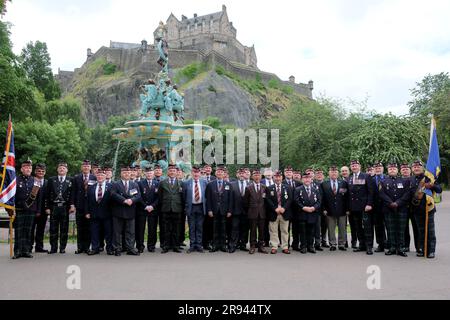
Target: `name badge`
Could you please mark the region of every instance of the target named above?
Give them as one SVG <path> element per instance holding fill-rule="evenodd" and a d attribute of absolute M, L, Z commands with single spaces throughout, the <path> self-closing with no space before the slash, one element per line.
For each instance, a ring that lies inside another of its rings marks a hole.
<path fill-rule="evenodd" d="M 262 198 L 266 198 L 266 193 L 263 193 L 262 196 Z"/>
<path fill-rule="evenodd" d="M 273 196 L 275 195 L 273 190 L 272 192 L 271 190 L 270 195 Z"/>
<path fill-rule="evenodd" d="M 34 181 L 34 186 L 39 187 L 40 187 L 40 184 L 36 181 Z"/>
<path fill-rule="evenodd" d="M 364 185 L 366 184 L 366 180 L 364 179 L 356 179 L 354 184 L 357 185 Z"/>
<path fill-rule="evenodd" d="M 227 184 L 225 187 L 225 190 L 230 190 L 230 188 Z"/>
<path fill-rule="evenodd" d="M 93 180 L 89 180 L 88 183 L 89 186 L 95 185 L 96 183 L 97 182 Z"/>
<path fill-rule="evenodd" d="M 402 189 L 400 188 L 404 188 L 402 183 L 398 183 L 397 186 L 397 188 Z"/>
<path fill-rule="evenodd" d="M 347 189 L 345 188 L 341 188 L 338 190 L 340 191 L 338 192 L 343 194 L 347 192 Z"/>
<path fill-rule="evenodd" d="M 155 192 L 158 192 L 158 188 L 155 188 Z"/>
<path fill-rule="evenodd" d="M 137 194 L 138 193 L 137 189 L 131 189 L 130 191 L 130 195 L 132 195 L 132 196 Z"/>

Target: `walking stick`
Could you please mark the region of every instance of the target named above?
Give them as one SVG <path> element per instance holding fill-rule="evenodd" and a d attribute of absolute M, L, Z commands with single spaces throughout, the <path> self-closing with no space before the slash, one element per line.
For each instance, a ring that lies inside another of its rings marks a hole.
<path fill-rule="evenodd" d="M 424 257 L 427 258 L 428 250 L 428 219 L 429 221 L 428 212 L 428 205 L 426 204 L 425 203 L 426 207 L 425 225 L 424 246 Z"/>

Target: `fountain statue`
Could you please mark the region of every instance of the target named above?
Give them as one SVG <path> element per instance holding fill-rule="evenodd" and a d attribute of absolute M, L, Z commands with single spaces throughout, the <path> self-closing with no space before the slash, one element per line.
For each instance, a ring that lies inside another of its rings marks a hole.
<path fill-rule="evenodd" d="M 138 144 L 136 154 L 135 165 L 139 165 L 142 169 L 157 164 L 166 172 L 169 163 L 175 163 L 188 175 L 191 169 L 191 164 L 176 160 L 182 154 L 177 154 L 173 152 L 178 143 L 178 138 L 182 135 L 190 134 L 191 138 L 194 132 L 199 136 L 203 137 L 206 132 L 213 129 L 211 127 L 199 124 L 183 125 L 184 117 L 184 97 L 178 90 L 177 86 L 173 83 L 169 77 L 169 56 L 168 45 L 165 39 L 166 27 L 161 21 L 156 33 L 157 50 L 159 55 L 157 62 L 161 67 L 161 69 L 154 79 L 149 79 L 140 88 L 140 115 L 139 119 L 127 122 L 123 127 L 113 129 L 113 137 L 121 141 L 133 141 Z"/>

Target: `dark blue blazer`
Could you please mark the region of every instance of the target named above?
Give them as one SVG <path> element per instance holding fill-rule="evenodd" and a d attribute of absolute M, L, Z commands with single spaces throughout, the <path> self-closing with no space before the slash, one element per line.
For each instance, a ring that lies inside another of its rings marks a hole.
<path fill-rule="evenodd" d="M 303 185 L 296 188 L 294 197 L 298 207 L 298 219 L 313 224 L 317 223 L 320 211 L 321 205 L 321 195 L 319 191 L 311 185 L 311 193 L 309 197 L 306 191 L 306 187 Z M 303 211 L 303 207 L 314 207 L 315 211 L 311 213 Z"/>
<path fill-rule="evenodd" d="M 224 215 L 233 212 L 232 197 L 232 187 L 229 182 L 223 181 L 222 192 L 219 192 L 218 187 L 218 180 L 214 180 L 207 184 L 206 191 L 207 206 L 206 207 L 207 212 L 213 211 L 213 215 L 219 214 Z"/>
<path fill-rule="evenodd" d="M 373 206 L 374 193 L 374 189 L 375 185 L 371 177 L 367 174 L 361 172 L 354 181 L 353 176 L 353 172 L 349 177 L 348 181 L 349 191 L 349 211 L 364 211 L 366 205 Z"/>
<path fill-rule="evenodd" d="M 73 190 L 72 194 L 73 198 L 73 203 L 75 206 L 77 210 L 77 214 L 83 214 L 86 212 L 82 212 L 86 207 L 86 199 L 84 187 L 83 175 L 84 174 L 80 173 L 73 178 Z M 94 175 L 90 174 L 89 173 L 89 177 L 88 188 L 90 183 L 92 185 L 93 181 L 96 181 L 96 177 Z"/>
<path fill-rule="evenodd" d="M 112 190 L 111 195 L 113 201 L 112 208 L 112 213 L 113 217 L 124 219 L 135 219 L 136 215 L 136 208 L 137 204 L 141 202 L 141 195 L 139 187 L 137 183 L 132 181 L 128 181 L 129 185 L 128 192 L 125 192 L 125 187 L 121 179 L 113 184 L 111 190 Z M 133 205 L 129 206 L 123 203 L 127 199 L 132 199 L 132 204 Z"/>
<path fill-rule="evenodd" d="M 152 206 L 154 209 L 151 214 L 157 214 L 157 207 L 159 202 L 158 199 L 158 191 L 159 181 L 153 179 L 150 185 L 147 179 L 141 179 L 138 183 L 140 189 L 141 195 L 141 201 L 138 207 L 138 214 L 146 214 L 145 207 L 148 206 Z"/>
<path fill-rule="evenodd" d="M 97 202 L 96 197 L 96 191 L 97 183 L 88 187 L 87 198 L 87 202 L 86 213 L 91 215 L 91 219 L 106 219 L 111 218 L 111 190 L 112 186 L 110 183 L 106 183 L 106 185 L 103 196 L 102 200 L 99 202 Z"/>
<path fill-rule="evenodd" d="M 188 217 L 191 213 L 192 212 L 193 192 L 193 179 L 189 179 L 189 180 L 183 182 L 183 186 L 185 203 L 185 212 Z M 200 178 L 199 181 L 201 193 L 201 199 L 204 201 L 202 202 L 203 208 L 203 213 L 206 214 L 206 193 L 207 181 L 204 179 Z"/>
<path fill-rule="evenodd" d="M 348 209 L 348 194 L 349 194 L 347 181 L 339 179 L 337 181 L 338 187 L 334 195 L 330 180 L 323 181 L 320 186 L 322 198 L 322 209 L 326 211 L 328 216 L 333 217 L 338 217 L 345 216 Z"/>

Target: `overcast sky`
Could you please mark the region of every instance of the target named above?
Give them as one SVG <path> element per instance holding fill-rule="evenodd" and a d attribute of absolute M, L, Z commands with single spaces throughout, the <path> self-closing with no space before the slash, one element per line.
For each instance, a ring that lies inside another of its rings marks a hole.
<path fill-rule="evenodd" d="M 287 0 L 265 1 L 219 0 L 169 0 L 163 1 L 131 0 L 14 0 L 8 5 L 8 11 L 3 19 L 12 23 L 12 40 L 17 54 L 28 41 L 38 40 L 47 42 L 52 60 L 53 70 L 71 70 L 82 65 L 86 58 L 86 49 L 91 48 L 94 52 L 102 46 L 109 46 L 109 40 L 138 43 L 143 39 L 153 41 L 152 33 L 160 20 L 166 21 L 172 11 L 180 20 L 182 13 L 190 18 L 195 13 L 201 15 L 220 11 L 224 3 L 227 7 L 228 15 L 237 30 L 237 39 L 246 46 L 255 45 L 259 69 L 275 73 L 286 81 L 290 75 L 294 75 L 296 80 L 305 83 L 312 79 L 315 84 L 314 95 L 324 94 L 331 97 L 361 101 L 368 97 L 369 108 L 382 112 L 407 113 L 406 103 L 410 100 L 410 89 L 426 75 L 450 71 L 450 0 L 321 0 L 291 1 Z"/>

